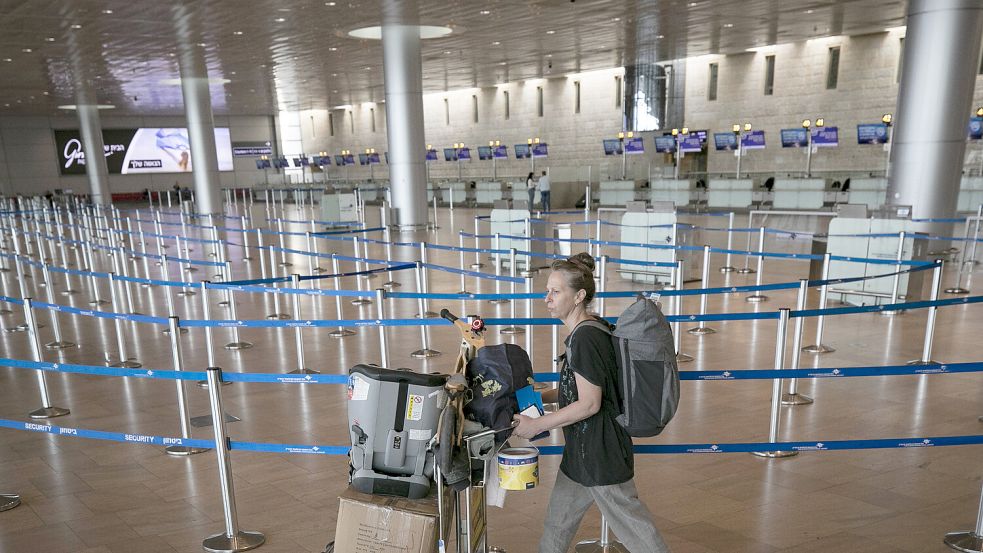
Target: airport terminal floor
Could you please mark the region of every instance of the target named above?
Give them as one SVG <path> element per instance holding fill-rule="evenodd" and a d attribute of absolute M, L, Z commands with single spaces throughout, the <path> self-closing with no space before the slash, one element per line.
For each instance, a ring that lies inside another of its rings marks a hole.
<path fill-rule="evenodd" d="M 768 459 L 741 453 L 636 454 L 636 483 L 674 553 L 794 552 L 919 553 L 950 550 L 941 542 L 947 532 L 973 530 L 980 501 L 980 445 L 801 452 L 792 458 Z M 223 512 L 214 452 L 175 458 L 156 445 L 97 440 L 0 428 L 0 492 L 20 494 L 22 506 L 0 513 L 0 552 L 96 553 L 201 551 L 202 539 L 223 530 Z M 983 434 L 976 373 L 799 379 L 799 392 L 815 399 L 814 404 L 782 407 L 780 440 L 811 442 Z M 231 451 L 239 527 L 266 534 L 265 552 L 320 552 L 335 534 L 339 495 L 347 488 L 348 460 L 345 456 Z M 227 424 L 231 440 L 283 444 L 347 445 L 345 385 L 237 383 L 221 387 L 226 412 L 242 420 Z M 46 373 L 52 404 L 71 408 L 71 415 L 46 421 L 59 426 L 152 436 L 179 436 L 180 423 L 173 381 L 53 372 Z M 679 412 L 664 434 L 636 444 L 768 442 L 772 380 L 683 381 Z M 900 366 L 922 354 L 927 309 L 915 309 L 893 317 L 874 312 L 826 317 L 823 341 L 836 352 L 801 355 L 802 368 Z M 684 332 L 695 324 L 682 323 L 681 351 L 694 357 L 680 371 L 774 369 L 776 319 L 707 322 L 718 332 L 700 337 Z M 488 508 L 489 544 L 514 553 L 535 552 L 559 460 L 556 455 L 540 457 L 541 485 L 529 491 L 509 492 L 504 509 Z M 241 339 L 255 344 L 250 350 L 225 350 L 232 329 L 212 328 L 216 365 L 231 373 L 286 373 L 296 368 L 294 328 L 241 328 Z M 378 328 L 365 326 L 346 338 L 329 337 L 330 328 L 304 328 L 305 365 L 326 374 L 345 374 L 354 364 L 379 361 Z M 79 343 L 79 348 L 43 351 L 44 361 L 97 365 L 117 360 L 114 320 L 61 313 L 63 339 Z M 983 361 L 975 346 L 983 331 L 983 310 L 973 304 L 939 308 L 932 357 L 946 363 Z M 431 372 L 447 372 L 454 360 L 460 337 L 450 326 L 430 326 L 431 347 L 444 355 L 423 360 L 409 356 L 421 346 L 418 326 L 388 326 L 390 365 Z M 0 366 L 0 419 L 23 421 L 40 405 L 35 370 Z M 151 370 L 172 370 L 170 343 L 160 326 L 123 322 L 127 354 Z M 473 232 L 473 218 L 489 210 L 439 208 L 436 230 L 392 235 L 393 239 L 457 246 L 457 231 Z M 775 312 L 781 307 L 795 308 L 796 288 L 764 292 L 769 300 L 750 304 L 741 293 L 708 295 L 707 313 Z M 513 306 L 485 301 L 431 300 L 430 309 L 508 319 Z M 335 319 L 334 297 L 301 296 L 299 314 L 293 314 L 292 297 L 284 295 L 280 309 L 296 319 Z M 767 259 L 764 283 L 793 282 L 809 276 L 809 261 L 791 258 Z M 177 288 L 131 286 L 135 311 L 166 317 L 165 294 L 176 294 Z M 231 319 L 212 290 L 208 317 L 202 312 L 201 296 L 172 296 L 181 319 Z M 238 319 L 263 319 L 274 311 L 273 294 L 235 293 Z M 181 338 L 186 370 L 202 371 L 207 365 L 204 329 L 193 328 Z M 88 310 L 89 283 L 71 275 L 69 284 L 83 293 L 63 297 L 66 275 L 53 273 L 55 302 Z M 532 361 L 536 372 L 550 372 L 551 327 L 534 326 Z M 27 332 L 2 332 L 3 358 L 33 359 Z M 754 285 L 756 274 L 718 273 L 724 256 L 713 255 L 710 286 Z M 228 248 L 235 280 L 260 278 L 260 260 L 245 261 L 240 247 Z M 455 293 L 460 287 L 460 275 L 430 269 L 430 292 Z M 386 317 L 412 319 L 417 311 L 416 300 L 386 299 Z M 208 390 L 188 385 L 189 416 L 208 414 Z M 608 290 L 652 290 L 654 286 L 630 282 L 609 266 Z M 354 306 L 344 297 L 344 319 L 376 319 L 376 305 Z M 802 245 L 781 235 L 768 235 L 765 251 L 802 251 Z M 577 539 L 596 539 L 600 533 L 600 516 L 591 509 Z M 458 268 L 459 252 L 429 249 L 429 262 Z M 51 311 L 37 310 L 42 344 L 52 340 Z M 175 263 L 170 278 L 197 281 L 212 277 L 214 266 L 179 275 Z M 495 293 L 495 282 L 466 277 L 468 292 Z M 320 252 L 353 255 L 351 242 L 322 242 Z M 404 292 L 417 290 L 412 270 L 392 272 Z M 503 335 L 490 326 L 488 342 L 511 341 L 525 347 L 525 335 Z M 308 274 L 308 259 L 290 253 L 288 272 Z M 419 248 L 393 247 L 394 260 L 418 261 Z M 31 269 L 28 292 L 42 300 L 41 272 Z M 22 306 L 9 306 L 15 313 L 0 317 L 4 327 L 23 322 Z M 5 295 L 19 297 L 14 271 L 4 273 Z M 956 263 L 945 263 L 942 289 L 956 283 Z M 617 315 L 631 299 L 607 299 L 606 315 Z M 700 296 L 685 296 L 681 313 L 698 313 Z M 816 318 L 806 318 L 803 345 L 814 343 Z M 112 258 L 96 250 L 96 270 L 112 271 Z M 302 220 L 310 217 L 288 202 L 283 219 Z M 385 259 L 385 247 L 370 242 L 365 257 Z M 706 233 L 710 246 L 725 247 L 726 233 Z M 287 248 L 307 249 L 303 236 L 289 236 Z M 534 276 L 534 291 L 543 291 L 548 270 Z M 194 438 L 212 439 L 212 427 L 194 428 Z M 366 289 L 379 288 L 387 274 L 364 280 Z M 532 317 L 548 317 L 541 300 L 534 300 Z M 378 210 L 369 206 L 366 226 L 378 226 Z M 961 282 L 972 290 L 981 276 L 978 269 Z M 305 233 L 310 225 L 288 222 L 283 230 Z M 191 258 L 204 259 L 201 243 L 191 243 Z M 254 221 L 265 220 L 262 203 L 252 205 Z M 551 221 L 578 221 L 582 216 L 557 214 Z M 356 289 L 355 277 L 344 277 L 340 288 Z M 809 290 L 808 307 L 818 304 L 818 288 Z M 517 317 L 527 317 L 525 301 L 516 304 Z M 161 278 L 160 268 L 151 264 L 152 278 Z M 560 445 L 559 431 L 546 442 Z M 574 227 L 575 239 L 589 227 Z M 330 261 L 319 260 L 330 275 Z M 493 264 L 483 255 L 486 272 Z"/>

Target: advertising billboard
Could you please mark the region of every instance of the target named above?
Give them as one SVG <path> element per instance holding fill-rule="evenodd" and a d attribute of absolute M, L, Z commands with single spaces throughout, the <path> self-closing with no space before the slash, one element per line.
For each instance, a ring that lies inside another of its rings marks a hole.
<path fill-rule="evenodd" d="M 140 128 L 136 129 L 103 129 L 104 151 L 109 174 L 180 173 L 193 171 L 193 164 L 187 128 Z M 85 158 L 79 130 L 54 130 L 60 173 L 64 175 L 85 175 Z M 228 128 L 214 128 L 219 171 L 233 171 L 233 160 L 230 133 Z"/>

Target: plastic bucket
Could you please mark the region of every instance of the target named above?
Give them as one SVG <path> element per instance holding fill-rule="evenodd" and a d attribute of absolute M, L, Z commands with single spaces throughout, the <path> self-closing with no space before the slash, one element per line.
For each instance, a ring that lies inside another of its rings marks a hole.
<path fill-rule="evenodd" d="M 512 448 L 503 450 L 498 453 L 499 477 L 501 488 L 507 490 L 524 490 L 531 489 L 537 486 L 539 482 L 538 460 L 539 452 L 534 446 L 526 448 Z"/>

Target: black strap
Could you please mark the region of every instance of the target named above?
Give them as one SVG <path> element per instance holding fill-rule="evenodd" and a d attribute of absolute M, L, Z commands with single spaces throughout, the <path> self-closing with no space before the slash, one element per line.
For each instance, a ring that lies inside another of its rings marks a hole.
<path fill-rule="evenodd" d="M 404 379 L 400 379 L 398 389 L 396 411 L 394 425 L 394 431 L 399 432 L 403 431 L 403 426 L 406 414 L 406 407 L 408 396 L 408 381 Z"/>

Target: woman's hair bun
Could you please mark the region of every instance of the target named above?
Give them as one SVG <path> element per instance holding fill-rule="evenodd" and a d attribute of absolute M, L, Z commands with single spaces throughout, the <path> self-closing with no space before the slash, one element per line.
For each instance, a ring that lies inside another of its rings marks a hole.
<path fill-rule="evenodd" d="M 581 252 L 568 258 L 568 261 L 573 264 L 583 267 L 588 273 L 593 273 L 595 266 L 594 258 L 589 254 L 585 252 Z"/>

